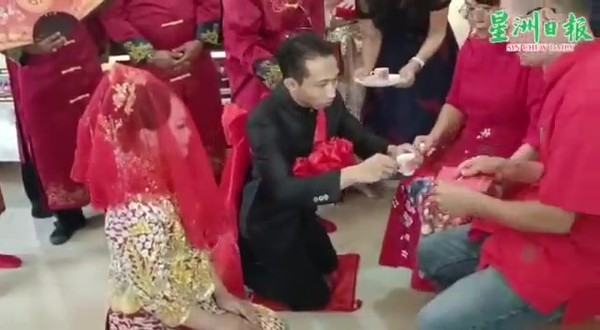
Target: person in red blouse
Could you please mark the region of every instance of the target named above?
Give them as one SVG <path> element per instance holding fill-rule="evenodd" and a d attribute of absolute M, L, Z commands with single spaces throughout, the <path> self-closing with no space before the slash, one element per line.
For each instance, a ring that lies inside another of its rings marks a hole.
<path fill-rule="evenodd" d="M 530 153 L 534 148 L 534 140 L 538 133 L 537 122 L 543 86 L 543 73 L 541 69 L 522 66 L 517 54 L 505 52 L 506 43 L 493 44 L 489 42 L 490 14 L 499 8 L 500 0 L 467 0 L 464 7 L 464 13 L 469 21 L 472 31 L 459 53 L 452 85 L 448 96 L 436 123 L 431 131 L 415 139 L 413 145 L 427 156 L 426 163 L 411 177 L 404 180 L 397 190 L 390 214 L 379 263 L 386 266 L 416 268 L 416 249 L 421 233 L 430 234 L 422 222 L 422 205 L 415 204 L 414 192 L 423 183 L 434 179 L 443 167 L 455 167 L 465 160 L 480 155 L 511 157 L 514 152 L 515 157 Z M 423 288 L 418 277 L 413 275 L 413 288 Z"/>
<path fill-rule="evenodd" d="M 600 164 L 600 147 L 591 142 L 597 139 L 597 124 L 600 120 L 600 86 L 597 77 L 600 73 L 600 40 L 579 43 L 573 53 L 524 53 L 519 55 L 525 65 L 544 66 L 546 83 L 540 117 L 540 161 L 499 160 L 480 156 L 463 164 L 463 174 L 489 173 L 504 182 L 520 183 L 521 187 L 511 200 L 500 200 L 451 184 L 438 184 L 431 199 L 444 211 L 452 216 L 474 216 L 494 223 L 498 226 L 482 245 L 468 239 L 469 225 L 441 232 L 425 238 L 419 246 L 418 257 L 421 271 L 443 291 L 420 311 L 419 329 L 527 329 L 537 324 L 586 320 L 586 315 L 581 315 L 571 307 L 576 298 L 587 296 L 589 301 L 578 301 L 579 306 L 597 305 L 597 298 L 590 293 L 600 286 L 600 206 L 595 193 L 600 182 L 595 165 Z M 558 21 L 558 36 L 551 39 L 542 36 L 542 43 L 567 43 L 563 24 L 569 20 L 569 13 L 589 18 L 589 0 L 505 0 L 504 4 L 510 17 L 526 17 L 539 9 L 542 24 L 549 21 Z M 527 34 L 511 42 L 532 43 L 533 39 Z M 587 22 L 582 21 L 583 34 L 590 34 Z"/>

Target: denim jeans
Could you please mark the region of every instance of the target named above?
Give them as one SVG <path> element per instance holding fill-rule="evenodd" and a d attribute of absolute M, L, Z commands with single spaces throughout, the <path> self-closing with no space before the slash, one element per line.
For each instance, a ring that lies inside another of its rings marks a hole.
<path fill-rule="evenodd" d="M 537 312 L 513 292 L 501 273 L 491 267 L 477 271 L 482 244 L 471 242 L 468 237 L 470 224 L 456 228 L 445 230 L 422 239 L 419 244 L 418 253 L 419 265 L 426 278 L 434 282 L 441 291 L 438 295 L 421 310 L 418 317 L 419 330 L 468 330 L 472 329 L 499 330 L 512 330 L 529 329 L 537 325 L 558 322 L 562 315 L 562 309 L 550 315 L 543 315 Z"/>

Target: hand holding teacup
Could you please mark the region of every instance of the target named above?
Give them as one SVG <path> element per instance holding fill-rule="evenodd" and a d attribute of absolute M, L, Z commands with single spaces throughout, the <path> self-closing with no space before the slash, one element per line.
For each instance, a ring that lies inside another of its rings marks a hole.
<path fill-rule="evenodd" d="M 436 149 L 437 145 L 437 139 L 430 135 L 422 135 L 416 137 L 413 143 L 413 147 L 418 150 L 420 154 L 426 157 L 427 157 L 434 153 Z"/>
<path fill-rule="evenodd" d="M 400 145 L 396 145 L 388 147 L 388 154 L 397 161 L 398 165 L 398 170 L 402 175 L 409 176 L 413 175 L 416 170 L 420 167 L 423 162 L 423 158 L 419 151 L 409 144 L 404 144 Z"/>

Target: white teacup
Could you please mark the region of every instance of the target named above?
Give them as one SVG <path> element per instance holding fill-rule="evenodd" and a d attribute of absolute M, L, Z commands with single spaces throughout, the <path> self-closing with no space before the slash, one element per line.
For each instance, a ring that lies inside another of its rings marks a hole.
<path fill-rule="evenodd" d="M 384 80 L 388 80 L 389 78 L 389 69 L 387 68 L 375 68 L 372 73 L 372 75 L 373 75 L 380 79 Z"/>
<path fill-rule="evenodd" d="M 398 170 L 401 174 L 405 176 L 409 176 L 413 175 L 419 166 L 415 161 L 417 157 L 415 154 L 411 153 L 403 153 L 405 154 L 398 155 L 396 159 L 397 162 L 399 166 L 399 170 Z"/>

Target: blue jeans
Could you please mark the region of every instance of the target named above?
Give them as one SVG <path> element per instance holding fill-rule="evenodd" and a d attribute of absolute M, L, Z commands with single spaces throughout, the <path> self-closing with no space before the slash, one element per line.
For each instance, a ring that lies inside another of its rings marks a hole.
<path fill-rule="evenodd" d="M 537 312 L 513 292 L 501 273 L 493 268 L 477 271 L 482 244 L 471 242 L 468 237 L 469 225 L 440 232 L 422 239 L 419 244 L 418 251 L 419 266 L 426 278 L 434 282 L 442 292 L 440 293 L 419 312 L 418 320 L 419 330 L 469 330 L 473 329 L 498 330 L 513 330 L 528 329 L 536 325 L 559 322 L 562 315 L 562 309 L 550 315 L 543 315 Z"/>

